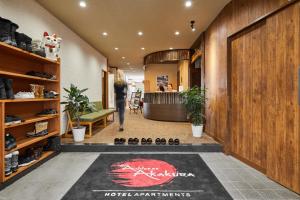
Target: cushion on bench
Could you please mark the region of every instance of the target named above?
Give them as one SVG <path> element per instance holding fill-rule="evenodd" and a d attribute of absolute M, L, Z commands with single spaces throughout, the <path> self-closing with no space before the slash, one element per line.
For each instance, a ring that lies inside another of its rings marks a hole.
<path fill-rule="evenodd" d="M 114 111 L 114 109 L 106 109 L 99 111 L 90 113 L 88 114 L 83 115 L 80 117 L 80 121 L 89 122 L 93 122 L 98 120 L 108 115 L 113 113 Z"/>

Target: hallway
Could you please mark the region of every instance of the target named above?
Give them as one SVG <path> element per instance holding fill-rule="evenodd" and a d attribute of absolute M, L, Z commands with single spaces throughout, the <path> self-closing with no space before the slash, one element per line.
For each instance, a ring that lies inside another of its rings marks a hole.
<path fill-rule="evenodd" d="M 122 137 L 128 140 L 128 138 L 135 138 L 135 137 L 140 139 L 144 137 L 148 138 L 152 138 L 153 142 L 157 138 L 167 138 L 165 139 L 174 138 L 179 138 L 182 144 L 209 144 L 218 143 L 210 137 L 206 135 L 200 138 L 196 138 L 192 136 L 191 123 L 182 123 L 170 122 L 156 121 L 145 119 L 141 113 L 139 112 L 136 114 L 132 112 L 130 114 L 129 110 L 126 110 L 125 115 L 125 121 L 124 132 L 119 132 L 118 117 L 116 112 L 115 115 L 115 121 L 112 123 L 107 123 L 109 124 L 105 129 L 101 128 L 95 129 L 94 133 L 92 138 L 85 139 L 84 143 L 92 143 L 113 144 L 115 137 Z M 73 140 L 68 138 L 62 138 L 62 143 L 73 143 Z"/>

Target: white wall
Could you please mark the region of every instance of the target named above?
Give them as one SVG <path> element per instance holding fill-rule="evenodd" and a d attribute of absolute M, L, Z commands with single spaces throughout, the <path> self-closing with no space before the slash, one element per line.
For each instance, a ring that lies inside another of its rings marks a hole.
<path fill-rule="evenodd" d="M 11 20 L 18 24 L 20 27 L 17 31 L 25 33 L 34 39 L 42 39 L 42 36 L 45 30 L 50 34 L 56 33 L 59 37 L 63 38 L 61 50 L 61 88 L 66 87 L 73 83 L 81 88 L 89 88 L 86 94 L 88 95 L 91 101 L 102 100 L 102 86 L 101 75 L 102 69 L 107 70 L 107 59 L 101 54 L 84 41 L 61 22 L 36 2 L 33 0 L 0 0 L 0 16 Z M 65 128 L 65 117 L 63 114 L 62 125 L 62 132 Z"/>

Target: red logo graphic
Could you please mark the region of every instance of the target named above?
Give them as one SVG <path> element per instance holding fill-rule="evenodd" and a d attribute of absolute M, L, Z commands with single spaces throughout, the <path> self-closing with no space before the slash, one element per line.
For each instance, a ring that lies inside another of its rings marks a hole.
<path fill-rule="evenodd" d="M 113 164 L 111 167 L 112 169 L 110 174 L 116 179 L 112 181 L 123 186 L 130 187 L 147 187 L 167 184 L 172 181 L 175 177 L 179 176 L 176 168 L 172 165 L 164 161 L 159 160 L 147 159 L 135 159 Z"/>

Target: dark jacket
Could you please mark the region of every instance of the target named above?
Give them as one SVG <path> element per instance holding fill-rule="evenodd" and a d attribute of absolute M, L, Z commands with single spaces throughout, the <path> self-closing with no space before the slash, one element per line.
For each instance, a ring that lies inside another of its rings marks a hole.
<path fill-rule="evenodd" d="M 118 101 L 123 100 L 125 100 L 125 97 L 127 93 L 127 87 L 128 87 L 126 82 L 122 83 L 116 83 L 114 84 L 114 88 L 116 96 L 116 100 Z"/>

